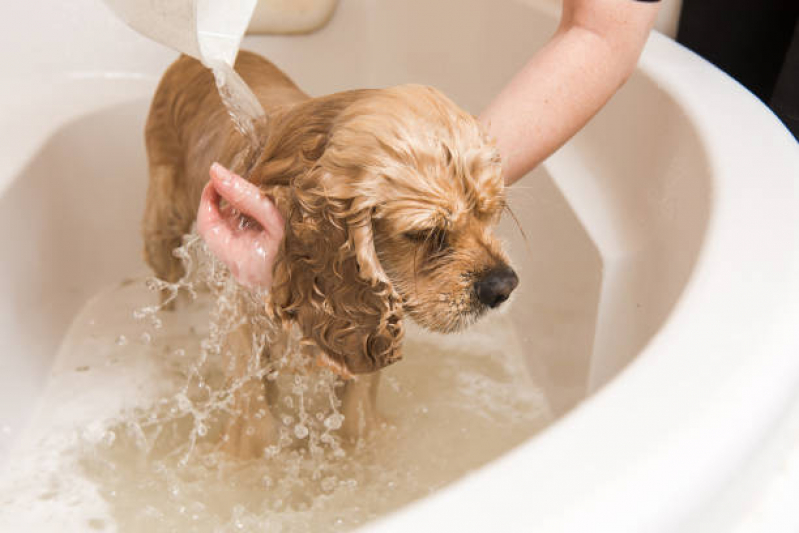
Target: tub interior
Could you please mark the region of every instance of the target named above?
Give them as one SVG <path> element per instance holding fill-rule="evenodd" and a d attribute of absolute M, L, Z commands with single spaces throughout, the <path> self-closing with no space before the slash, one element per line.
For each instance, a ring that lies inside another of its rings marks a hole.
<path fill-rule="evenodd" d="M 710 172 L 696 128 L 655 79 L 638 72 L 577 138 L 508 191 L 510 205 L 521 229 L 507 216 L 501 227 L 522 282 L 506 312 L 515 325 L 532 378 L 543 389 L 555 415 L 562 416 L 619 374 L 641 351 L 675 309 L 696 263 L 709 217 Z M 147 179 L 142 127 L 158 76 L 175 55 L 128 34 L 118 53 L 90 52 L 96 47 L 114 48 L 113 32 L 127 32 L 104 11 L 89 18 L 100 30 L 77 47 L 90 57 L 92 72 L 115 72 L 119 76 L 78 76 L 80 61 L 70 57 L 69 73 L 58 72 L 50 97 L 60 109 L 75 106 L 76 113 L 36 133 L 35 148 L 9 179 L 0 197 L 0 241 L 4 243 L 0 265 L 0 338 L 4 350 L 0 378 L 0 449 L 8 447 L 24 427 L 44 387 L 58 346 L 74 315 L 97 291 L 126 277 L 145 273 L 139 227 Z M 243 47 L 270 58 L 313 96 L 358 87 L 377 87 L 410 82 L 434 85 L 475 115 L 556 28 L 550 2 L 476 0 L 473 9 L 458 9 L 459 2 L 342 0 L 329 26 L 308 36 L 246 38 Z"/>

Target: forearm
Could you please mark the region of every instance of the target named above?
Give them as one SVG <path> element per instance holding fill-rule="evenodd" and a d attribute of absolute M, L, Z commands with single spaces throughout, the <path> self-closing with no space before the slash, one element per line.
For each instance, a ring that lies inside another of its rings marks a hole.
<path fill-rule="evenodd" d="M 555 151 L 581 128 L 607 101 L 626 80 L 634 69 L 657 12 L 657 4 L 635 2 L 631 0 L 564 0 L 564 9 L 560 27 L 548 44 L 535 55 L 481 114 L 480 119 L 497 142 L 502 159 L 506 183 L 513 183 Z"/>

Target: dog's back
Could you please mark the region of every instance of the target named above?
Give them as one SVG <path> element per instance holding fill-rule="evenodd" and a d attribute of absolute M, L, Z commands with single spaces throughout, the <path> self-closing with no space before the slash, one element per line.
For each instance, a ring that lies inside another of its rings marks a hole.
<path fill-rule="evenodd" d="M 202 189 L 209 178 L 208 170 L 215 160 L 229 167 L 235 156 L 245 150 L 247 141 L 236 131 L 218 93 L 212 72 L 198 61 L 188 56 L 182 56 L 171 65 L 162 78 L 153 99 L 145 130 L 145 139 L 149 165 L 149 182 L 143 228 L 145 247 L 145 259 L 159 277 L 171 281 L 178 279 L 182 273 L 180 265 L 172 255 L 172 250 L 179 245 L 183 235 L 189 232 L 195 217 Z M 284 73 L 269 61 L 253 53 L 241 51 L 234 68 L 255 94 L 268 116 L 278 109 L 309 99 Z"/>

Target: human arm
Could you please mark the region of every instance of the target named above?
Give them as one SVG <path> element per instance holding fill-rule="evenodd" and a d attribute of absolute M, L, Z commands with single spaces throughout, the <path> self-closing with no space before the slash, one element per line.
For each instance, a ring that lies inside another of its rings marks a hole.
<path fill-rule="evenodd" d="M 507 185 L 515 182 L 560 147 L 589 121 L 631 75 L 655 20 L 660 3 L 629 0 L 564 0 L 560 26 L 549 42 L 530 59 L 480 115 L 480 120 L 496 140 L 503 162 L 503 172 Z"/>

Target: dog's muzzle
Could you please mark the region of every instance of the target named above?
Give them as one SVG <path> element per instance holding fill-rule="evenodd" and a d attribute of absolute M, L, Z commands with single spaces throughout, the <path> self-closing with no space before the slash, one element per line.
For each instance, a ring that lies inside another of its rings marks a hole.
<path fill-rule="evenodd" d="M 475 292 L 479 301 L 490 308 L 495 308 L 508 299 L 510 295 L 518 285 L 519 279 L 515 272 L 509 266 L 502 266 L 487 271 L 474 285 Z"/>

